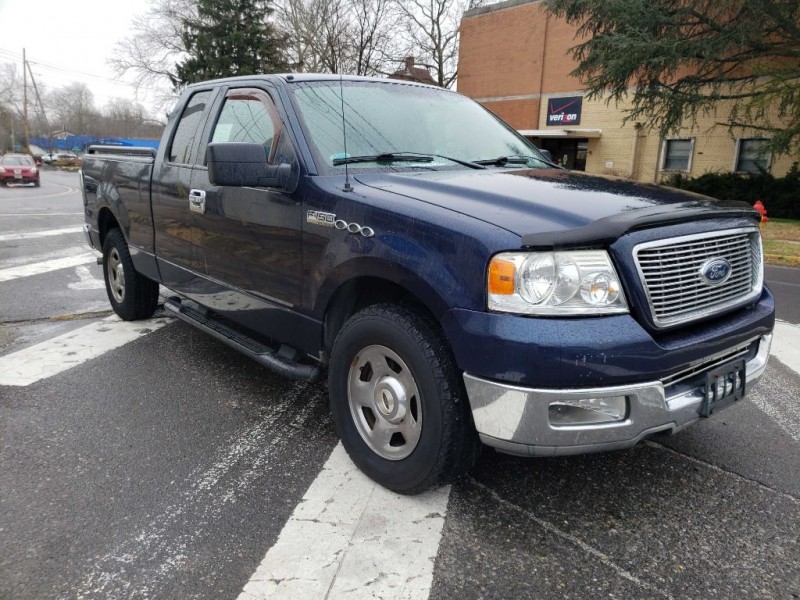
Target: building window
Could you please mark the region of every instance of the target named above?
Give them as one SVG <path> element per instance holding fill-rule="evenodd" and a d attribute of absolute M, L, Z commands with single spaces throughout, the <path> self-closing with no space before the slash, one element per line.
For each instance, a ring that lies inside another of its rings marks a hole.
<path fill-rule="evenodd" d="M 678 171 L 689 172 L 691 168 L 694 140 L 692 139 L 671 139 L 664 141 L 662 166 L 662 170 L 667 171 Z"/>
<path fill-rule="evenodd" d="M 735 165 L 735 171 L 740 172 L 750 172 L 755 173 L 769 171 L 771 160 L 771 154 L 765 151 L 765 146 L 769 140 L 756 138 L 739 138 L 737 145 L 737 151 Z"/>

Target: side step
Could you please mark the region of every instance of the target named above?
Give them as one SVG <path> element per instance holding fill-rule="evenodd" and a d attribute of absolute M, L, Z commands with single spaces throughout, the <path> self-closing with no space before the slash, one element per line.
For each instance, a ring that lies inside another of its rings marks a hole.
<path fill-rule="evenodd" d="M 282 356 L 278 352 L 267 346 L 232 329 L 221 323 L 207 317 L 200 312 L 181 303 L 179 299 L 172 298 L 164 301 L 164 308 L 177 317 L 193 325 L 251 358 L 260 364 L 283 376 L 296 380 L 315 382 L 322 379 L 324 372 L 320 366 L 303 364 Z"/>

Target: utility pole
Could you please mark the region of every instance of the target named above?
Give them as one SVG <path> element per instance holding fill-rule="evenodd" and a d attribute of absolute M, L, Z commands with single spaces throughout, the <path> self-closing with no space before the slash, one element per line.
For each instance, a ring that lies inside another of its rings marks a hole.
<path fill-rule="evenodd" d="M 23 47 L 23 77 L 24 83 L 23 87 L 24 91 L 23 108 L 23 153 L 30 153 L 29 144 L 29 124 L 28 119 L 27 96 L 27 68 L 26 51 Z"/>
<path fill-rule="evenodd" d="M 33 72 L 30 68 L 28 70 L 32 83 L 36 99 L 34 106 L 35 111 L 39 117 L 39 124 L 44 123 L 44 131 L 47 136 L 50 143 L 50 147 L 48 151 L 52 152 L 53 150 L 52 133 L 50 129 L 45 110 L 36 82 Z"/>

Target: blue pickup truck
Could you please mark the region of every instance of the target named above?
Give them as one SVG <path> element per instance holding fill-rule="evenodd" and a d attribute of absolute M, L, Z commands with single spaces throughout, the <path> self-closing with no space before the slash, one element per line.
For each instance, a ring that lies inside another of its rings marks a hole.
<path fill-rule="evenodd" d="M 408 82 L 319 75 L 275 75 L 220 80 L 188 86 L 173 113 L 158 150 L 96 147 L 86 156 L 82 171 L 87 237 L 102 259 L 109 300 L 115 312 L 126 321 L 147 318 L 157 309 L 160 284 L 174 293 L 163 305 L 169 311 L 285 376 L 313 382 L 327 376 L 333 424 L 351 458 L 366 474 L 391 490 L 411 494 L 452 479 L 472 466 L 482 444 L 519 456 L 552 456 L 628 448 L 648 437 L 677 431 L 741 399 L 765 371 L 774 322 L 774 299 L 763 283 L 763 255 L 757 213 L 744 204 L 714 200 L 661 187 L 567 171 L 550 163 L 536 148 L 480 105 L 454 92 Z"/>

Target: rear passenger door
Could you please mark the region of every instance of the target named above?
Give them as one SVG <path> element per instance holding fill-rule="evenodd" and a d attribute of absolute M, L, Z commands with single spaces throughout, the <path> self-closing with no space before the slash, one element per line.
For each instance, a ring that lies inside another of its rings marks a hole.
<path fill-rule="evenodd" d="M 205 299 L 205 303 L 218 311 L 236 313 L 229 316 L 237 320 L 245 312 L 258 313 L 256 320 L 271 337 L 282 337 L 276 333 L 287 322 L 285 318 L 286 308 L 300 305 L 302 272 L 301 229 L 302 205 L 298 197 L 276 188 L 218 187 L 210 184 L 206 166 L 200 165 L 194 171 L 191 188 L 205 196 L 205 213 L 197 216 L 201 231 L 200 246 L 208 279 L 220 284 L 219 294 Z M 217 110 L 212 129 L 205 133 L 209 142 L 246 142 L 262 144 L 268 148 L 268 162 L 274 164 L 289 163 L 297 170 L 297 159 L 289 137 L 284 133 L 281 119 L 273 99 L 266 90 L 248 87 L 228 89 Z"/>
<path fill-rule="evenodd" d="M 216 90 L 202 89 L 194 92 L 185 104 L 176 126 L 166 148 L 155 163 L 151 191 L 153 219 L 155 224 L 155 250 L 163 283 L 181 292 L 191 288 L 197 280 L 198 274 L 202 269 L 196 247 L 197 225 L 193 216 L 190 194 L 192 173 L 197 160 L 198 147 L 201 142 L 201 134 Z"/>

